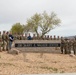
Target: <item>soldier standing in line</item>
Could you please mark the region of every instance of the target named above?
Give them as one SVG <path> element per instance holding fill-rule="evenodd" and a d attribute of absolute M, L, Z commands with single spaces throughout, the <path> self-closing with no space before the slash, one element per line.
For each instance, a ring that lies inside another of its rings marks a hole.
<path fill-rule="evenodd" d="M 52 36 L 50 36 L 50 40 L 52 40 Z"/>
<path fill-rule="evenodd" d="M 2 39 L 1 30 L 0 32 L 0 52 L 2 52 L 2 48 L 1 50 L 2 44 Z"/>
<path fill-rule="evenodd" d="M 65 39 L 64 47 L 65 53 L 66 54 L 67 54 L 68 48 L 68 39 Z"/>
<path fill-rule="evenodd" d="M 37 35 L 33 34 L 33 40 L 36 40 L 36 36 Z"/>
<path fill-rule="evenodd" d="M 73 42 L 73 49 L 75 56 L 76 54 L 76 37 L 75 40 Z"/>
<path fill-rule="evenodd" d="M 19 40 L 22 40 L 22 36 L 20 34 L 19 36 Z"/>
<path fill-rule="evenodd" d="M 6 34 L 4 30 L 2 35 L 3 47 L 3 51 L 7 50 L 6 49 L 6 43 L 7 45 L 6 40 Z"/>
<path fill-rule="evenodd" d="M 68 53 L 71 54 L 71 51 L 73 47 L 73 43 L 72 40 L 69 40 L 68 45 L 68 51 L 69 49 Z"/>
<path fill-rule="evenodd" d="M 6 44 L 7 42 L 6 49 L 8 52 L 9 48 L 9 32 L 7 32 L 6 35 Z"/>
<path fill-rule="evenodd" d="M 49 40 L 49 35 L 47 35 L 47 40 Z"/>
<path fill-rule="evenodd" d="M 40 40 L 40 35 L 38 33 L 37 37 L 37 40 Z"/>
<path fill-rule="evenodd" d="M 26 41 L 27 39 L 27 34 L 25 32 L 25 36 L 24 37 Z"/>
<path fill-rule="evenodd" d="M 24 39 L 25 41 L 25 38 L 23 34 L 21 36 L 23 41 Z"/>
<path fill-rule="evenodd" d="M 61 54 L 63 54 L 64 46 L 65 41 L 62 36 L 61 41 Z"/>

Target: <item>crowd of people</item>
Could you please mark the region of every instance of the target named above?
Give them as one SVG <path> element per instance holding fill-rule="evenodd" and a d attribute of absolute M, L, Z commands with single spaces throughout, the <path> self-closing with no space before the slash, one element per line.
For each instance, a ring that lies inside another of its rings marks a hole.
<path fill-rule="evenodd" d="M 61 41 L 61 51 L 62 55 L 63 53 L 67 54 L 71 54 L 72 50 L 76 56 L 76 38 L 74 39 L 68 39 L 66 38 L 65 40 L 62 36 Z"/>
<path fill-rule="evenodd" d="M 9 32 L 3 31 L 2 35 L 0 30 L 0 52 L 3 51 L 8 51 L 8 53 L 10 49 L 11 51 L 11 47 L 13 40 L 14 42 L 14 38 L 11 32 Z"/>

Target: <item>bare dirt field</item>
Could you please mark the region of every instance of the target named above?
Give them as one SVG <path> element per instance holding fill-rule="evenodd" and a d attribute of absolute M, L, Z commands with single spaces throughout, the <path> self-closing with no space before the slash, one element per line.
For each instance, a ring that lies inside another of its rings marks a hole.
<path fill-rule="evenodd" d="M 2 75 L 6 74 L 7 75 L 12 75 L 13 73 L 13 75 L 17 74 L 15 75 L 20 74 L 44 74 L 59 73 L 71 73 L 76 72 L 76 55 L 75 57 L 71 57 L 71 56 L 67 54 L 68 55 L 62 54 L 44 53 L 44 54 L 42 58 L 40 57 L 40 53 L 27 53 L 26 56 L 27 54 L 26 59 L 24 62 L 24 57 L 22 53 L 18 54 L 20 55 L 15 55 L 9 54 L 5 51 L 6 52 L 2 51 L 4 52 L 0 52 L 0 75 L 2 74 Z"/>

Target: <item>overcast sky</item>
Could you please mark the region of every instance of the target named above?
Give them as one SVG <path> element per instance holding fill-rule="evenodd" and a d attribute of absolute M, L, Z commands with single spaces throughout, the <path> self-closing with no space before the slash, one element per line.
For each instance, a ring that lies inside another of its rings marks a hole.
<path fill-rule="evenodd" d="M 11 30 L 9 29 L 13 26 L 12 25 L 18 22 L 20 22 L 22 24 L 26 24 L 26 20 L 32 16 L 37 12 L 37 13 L 41 13 L 45 11 L 49 14 L 53 11 L 54 11 L 61 20 L 62 21 L 60 25 L 62 25 L 56 28 L 50 32 L 48 33 L 51 35 L 56 35 L 65 36 L 76 35 L 76 0 L 0 0 L 0 31 L 7 30 Z"/>

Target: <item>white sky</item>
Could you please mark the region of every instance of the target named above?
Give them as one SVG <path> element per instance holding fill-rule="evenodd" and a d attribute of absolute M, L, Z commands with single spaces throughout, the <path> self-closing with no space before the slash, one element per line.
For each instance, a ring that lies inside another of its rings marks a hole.
<path fill-rule="evenodd" d="M 20 22 L 22 24 L 26 24 L 27 17 L 28 18 L 29 18 L 35 14 L 37 11 L 37 13 L 41 13 L 45 11 L 49 14 L 53 11 L 54 11 L 61 20 L 62 21 L 60 25 L 62 25 L 56 28 L 50 32 L 49 33 L 50 35 L 54 35 L 67 36 L 76 35 L 76 24 L 75 26 L 76 22 L 76 0 L 0 0 L 0 31 L 7 30 L 11 30 L 9 29 L 13 26 L 12 25 L 18 22 Z"/>

